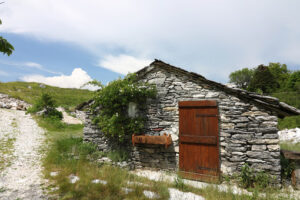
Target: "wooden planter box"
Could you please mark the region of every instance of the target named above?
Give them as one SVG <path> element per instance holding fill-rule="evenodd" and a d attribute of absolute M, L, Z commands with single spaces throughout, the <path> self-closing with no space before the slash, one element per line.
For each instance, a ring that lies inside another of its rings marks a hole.
<path fill-rule="evenodd" d="M 134 147 L 136 143 L 137 144 L 152 144 L 165 145 L 165 148 L 169 148 L 167 147 L 172 144 L 172 139 L 170 133 L 168 136 L 165 132 L 162 136 L 143 135 L 137 135 L 133 134 L 132 137 L 132 143 Z"/>

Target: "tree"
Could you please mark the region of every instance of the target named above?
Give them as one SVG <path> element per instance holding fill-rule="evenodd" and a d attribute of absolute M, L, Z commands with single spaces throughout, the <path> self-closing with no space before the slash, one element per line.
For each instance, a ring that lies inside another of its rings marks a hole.
<path fill-rule="evenodd" d="M 0 52 L 4 53 L 2 54 L 7 54 L 9 56 L 11 55 L 14 49 L 14 48 L 6 39 L 1 36 L 0 37 Z M 1 26 L 2 22 L 0 19 L 0 24 Z"/>
<path fill-rule="evenodd" d="M 277 83 L 274 76 L 271 72 L 268 66 L 260 65 L 255 69 L 253 77 L 250 82 L 249 86 L 249 90 L 254 92 L 261 91 L 264 93 L 270 93 L 274 91 L 277 87 Z"/>
<path fill-rule="evenodd" d="M 274 63 L 269 63 L 269 65 L 268 67 L 270 71 L 273 75 L 274 76 L 277 83 L 277 88 L 282 88 L 282 89 L 286 87 L 287 81 L 288 80 L 290 75 L 290 71 L 287 68 L 286 64 Z"/>
<path fill-rule="evenodd" d="M 235 83 L 239 88 L 246 89 L 247 89 L 252 78 L 254 73 L 254 71 L 253 69 L 243 68 L 243 69 L 233 72 L 229 75 L 230 81 L 228 82 Z"/>
<path fill-rule="evenodd" d="M 296 71 L 294 71 L 290 76 L 287 82 L 287 89 L 292 90 L 300 91 L 300 70 Z"/>

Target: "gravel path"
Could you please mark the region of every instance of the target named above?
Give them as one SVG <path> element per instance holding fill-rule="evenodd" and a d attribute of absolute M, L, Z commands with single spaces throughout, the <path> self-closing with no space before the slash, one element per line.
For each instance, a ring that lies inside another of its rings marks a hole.
<path fill-rule="evenodd" d="M 12 152 L 9 166 L 5 166 L 4 170 L 0 171 L 0 199 L 10 200 L 23 199 L 37 200 L 40 199 L 47 199 L 43 194 L 41 186 L 43 182 L 41 170 L 41 154 L 39 153 L 39 149 L 44 139 L 43 129 L 39 128 L 35 121 L 31 117 L 30 115 L 25 115 L 25 111 L 8 110 L 0 109 L 0 140 L 5 140 L 8 138 L 15 138 L 12 148 Z"/>

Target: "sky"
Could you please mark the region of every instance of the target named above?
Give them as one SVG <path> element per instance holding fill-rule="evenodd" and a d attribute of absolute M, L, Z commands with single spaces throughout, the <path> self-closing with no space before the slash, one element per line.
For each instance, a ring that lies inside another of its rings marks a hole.
<path fill-rule="evenodd" d="M 300 70 L 300 1 L 296 0 L 283 1 L 275 0 L 212 0 L 208 1 L 200 0 L 112 0 L 71 0 L 2 0 L 6 2 L 0 4 L 0 18 L 3 23 L 0 27 L 0 35 L 7 39 L 16 49 L 10 57 L 0 54 L 0 82 L 17 81 L 39 82 L 60 87 L 79 88 L 85 83 L 94 79 L 98 80 L 105 84 L 130 72 L 134 72 L 150 64 L 154 59 L 158 59 L 178 67 L 201 74 L 211 80 L 223 83 L 227 83 L 230 72 L 247 67 L 251 68 L 271 62 L 285 63 L 290 70 Z"/>

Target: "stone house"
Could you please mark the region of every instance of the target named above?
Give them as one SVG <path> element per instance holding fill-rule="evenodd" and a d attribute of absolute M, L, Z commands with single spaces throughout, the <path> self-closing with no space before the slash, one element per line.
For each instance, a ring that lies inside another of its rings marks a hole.
<path fill-rule="evenodd" d="M 157 98 L 147 101 L 147 109 L 142 113 L 147 117 L 147 121 L 144 134 L 152 136 L 165 134 L 171 134 L 172 142 L 170 146 L 147 143 L 127 144 L 131 155 L 130 162 L 136 168 L 154 168 L 172 170 L 179 170 L 185 177 L 209 181 L 218 179 L 221 174 L 232 174 L 239 171 L 246 162 L 256 170 L 262 170 L 274 176 L 279 182 L 281 169 L 280 162 L 280 149 L 277 128 L 278 117 L 300 115 L 300 110 L 278 101 L 278 98 L 260 95 L 239 89 L 230 88 L 222 84 L 206 79 L 202 76 L 165 63 L 160 60 L 156 60 L 148 66 L 136 72 L 140 80 L 157 85 Z M 99 149 L 106 150 L 111 146 L 98 128 L 91 124 L 90 113 L 87 112 L 87 119 L 84 131 L 84 139 L 97 144 Z"/>

